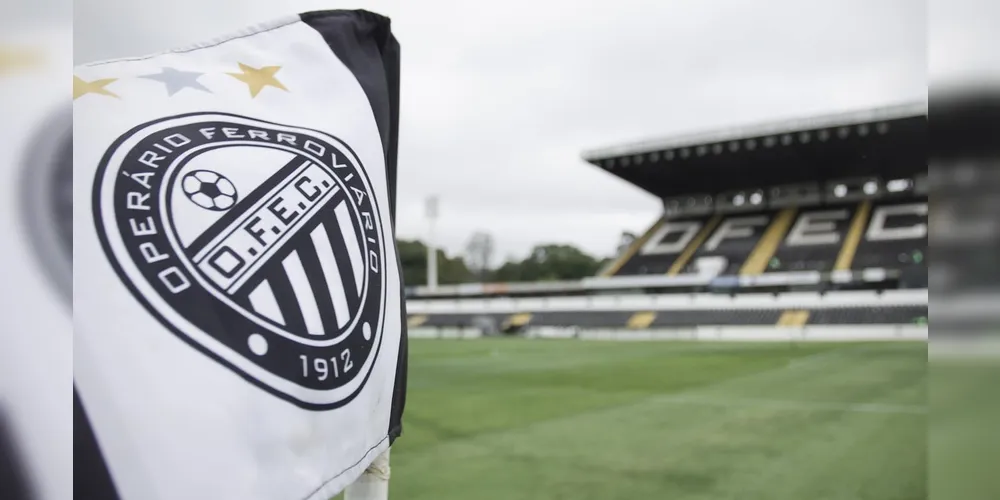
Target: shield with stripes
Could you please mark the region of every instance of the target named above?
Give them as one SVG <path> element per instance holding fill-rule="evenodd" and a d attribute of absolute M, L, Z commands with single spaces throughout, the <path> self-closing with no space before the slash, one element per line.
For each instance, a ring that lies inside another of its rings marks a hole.
<path fill-rule="evenodd" d="M 199 113 L 162 119 L 137 127 L 117 140 L 104 155 L 95 180 L 93 209 L 104 251 L 126 287 L 169 331 L 259 386 L 304 408 L 329 409 L 348 403 L 362 388 L 372 369 L 380 345 L 385 306 L 384 239 L 378 193 L 362 163 L 348 145 L 328 133 L 218 113 Z"/>

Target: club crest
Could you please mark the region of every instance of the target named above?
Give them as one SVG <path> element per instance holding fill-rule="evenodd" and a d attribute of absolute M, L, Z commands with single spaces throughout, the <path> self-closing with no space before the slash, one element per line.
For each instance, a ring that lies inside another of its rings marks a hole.
<path fill-rule="evenodd" d="M 369 377 L 381 342 L 386 304 L 385 243 L 379 208 L 371 181 L 356 155 L 345 143 L 325 133 L 221 113 L 198 113 L 161 119 L 135 128 L 117 140 L 102 158 L 94 184 L 93 211 L 102 245 L 115 270 L 139 302 L 174 334 L 257 385 L 301 407 L 318 410 L 340 407 L 355 397 Z"/>

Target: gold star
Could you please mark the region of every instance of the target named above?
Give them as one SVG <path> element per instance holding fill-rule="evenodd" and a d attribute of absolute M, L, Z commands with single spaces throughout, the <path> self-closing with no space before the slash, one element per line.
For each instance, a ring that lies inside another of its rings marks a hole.
<path fill-rule="evenodd" d="M 40 50 L 33 48 L 10 46 L 0 46 L 0 75 L 6 75 L 17 72 L 38 67 L 43 60 L 43 55 Z"/>
<path fill-rule="evenodd" d="M 267 66 L 257 69 L 242 63 L 238 63 L 242 73 L 226 73 L 247 84 L 251 93 L 251 97 L 255 97 L 262 91 L 264 87 L 269 86 L 281 89 L 287 91 L 288 89 L 279 81 L 273 76 L 282 68 L 279 66 Z"/>
<path fill-rule="evenodd" d="M 74 100 L 84 95 L 91 93 L 103 95 L 118 98 L 120 97 L 112 92 L 104 88 L 104 87 L 117 80 L 113 78 L 96 80 L 89 82 L 85 81 L 78 77 L 74 76 L 73 88 Z"/>

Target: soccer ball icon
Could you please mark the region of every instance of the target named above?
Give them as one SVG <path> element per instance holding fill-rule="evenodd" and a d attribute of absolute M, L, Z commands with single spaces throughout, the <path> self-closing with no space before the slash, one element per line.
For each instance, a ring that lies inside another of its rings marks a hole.
<path fill-rule="evenodd" d="M 181 187 L 189 199 L 197 205 L 205 209 L 217 211 L 223 211 L 232 207 L 238 199 L 236 188 L 230 180 L 214 171 L 206 170 L 196 170 L 188 173 L 184 176 Z"/>

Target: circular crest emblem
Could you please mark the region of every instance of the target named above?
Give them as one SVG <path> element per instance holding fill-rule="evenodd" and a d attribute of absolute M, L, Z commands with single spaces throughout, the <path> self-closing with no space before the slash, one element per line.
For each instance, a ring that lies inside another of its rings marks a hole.
<path fill-rule="evenodd" d="M 143 306 L 173 333 L 253 383 L 301 407 L 318 410 L 340 407 L 355 397 L 368 379 L 380 346 L 385 314 L 384 231 L 371 182 L 355 153 L 340 140 L 325 133 L 221 113 L 198 113 L 161 119 L 136 127 L 117 140 L 102 158 L 94 184 L 93 213 L 104 250 L 120 278 Z"/>

